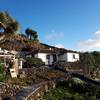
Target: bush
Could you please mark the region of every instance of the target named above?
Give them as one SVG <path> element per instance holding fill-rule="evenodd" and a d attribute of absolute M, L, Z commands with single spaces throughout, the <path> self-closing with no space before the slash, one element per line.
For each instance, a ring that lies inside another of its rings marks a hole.
<path fill-rule="evenodd" d="M 3 73 L 4 71 L 4 67 L 2 63 L 2 61 L 0 61 L 0 81 L 3 81 L 4 79 Z"/>
<path fill-rule="evenodd" d="M 0 74 L 3 74 L 4 68 L 4 67 L 1 63 L 0 61 Z"/>
<path fill-rule="evenodd" d="M 30 68 L 32 68 L 32 66 L 37 67 L 39 67 L 45 64 L 44 63 L 41 59 L 37 58 L 27 57 L 23 59 L 25 59 L 25 61 L 24 66 Z"/>
<path fill-rule="evenodd" d="M 4 78 L 3 74 L 0 74 L 0 82 L 4 80 Z"/>
<path fill-rule="evenodd" d="M 70 83 L 70 81 L 63 81 L 58 83 L 57 82 L 57 86 L 56 89 L 52 90 L 50 90 L 46 93 L 43 95 L 43 100 L 100 100 L 100 87 L 96 85 L 90 84 L 79 83 L 75 82 L 73 80 L 72 79 L 71 81 L 71 82 L 73 81 L 72 85 L 70 88 L 67 84 L 66 86 L 66 84 Z"/>

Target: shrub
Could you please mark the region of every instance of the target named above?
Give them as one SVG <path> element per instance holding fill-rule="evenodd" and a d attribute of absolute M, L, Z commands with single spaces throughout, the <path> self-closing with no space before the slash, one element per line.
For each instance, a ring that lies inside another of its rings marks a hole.
<path fill-rule="evenodd" d="M 4 67 L 2 63 L 2 61 L 0 61 L 0 81 L 3 81 L 4 79 L 3 73 L 4 71 Z"/>
<path fill-rule="evenodd" d="M 46 93 L 43 95 L 43 100 L 100 100 L 100 87 L 96 85 L 91 84 L 87 84 L 87 85 L 82 83 L 78 83 L 73 81 L 74 80 L 70 80 L 74 82 L 74 84 L 73 82 L 71 87 L 70 87 L 67 85 L 65 85 L 71 81 L 63 81 L 58 83 L 57 82 L 57 86 L 56 89 L 52 90 L 50 90 Z M 84 85 L 83 87 L 81 86 Z M 84 91 L 82 90 L 85 89 Z"/>
<path fill-rule="evenodd" d="M 0 74 L 0 82 L 4 80 L 3 74 Z"/>
<path fill-rule="evenodd" d="M 44 65 L 44 63 L 41 59 L 37 58 L 30 57 L 26 57 L 25 59 L 24 57 L 25 61 L 24 66 L 27 67 L 31 68 L 32 66 L 36 67 L 40 67 L 40 66 Z"/>

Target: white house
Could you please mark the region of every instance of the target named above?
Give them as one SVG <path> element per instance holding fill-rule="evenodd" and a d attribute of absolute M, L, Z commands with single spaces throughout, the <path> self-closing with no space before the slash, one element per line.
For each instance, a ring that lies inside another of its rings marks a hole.
<path fill-rule="evenodd" d="M 73 62 L 79 61 L 79 53 L 75 52 L 66 52 L 62 54 L 61 53 L 58 57 L 59 62 L 60 61 Z"/>
<path fill-rule="evenodd" d="M 54 62 L 59 61 L 72 62 L 80 61 L 79 60 L 79 53 L 75 51 L 68 50 L 64 50 L 66 49 L 60 51 L 59 49 L 59 52 L 55 51 L 51 49 L 45 49 L 43 50 L 44 49 L 40 50 L 36 53 L 35 53 L 34 57 L 37 58 L 43 59 L 41 60 L 46 63 L 44 64 L 47 65 L 52 65 Z"/>

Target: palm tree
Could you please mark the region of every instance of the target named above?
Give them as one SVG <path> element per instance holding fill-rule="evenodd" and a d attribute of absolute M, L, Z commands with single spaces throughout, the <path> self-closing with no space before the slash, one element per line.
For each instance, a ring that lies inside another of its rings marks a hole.
<path fill-rule="evenodd" d="M 9 12 L 0 12 L 0 22 L 5 25 L 6 29 L 5 28 L 6 33 L 13 34 L 15 34 L 19 29 L 19 23 L 11 17 L 8 13 Z"/>
<path fill-rule="evenodd" d="M 34 34 L 34 38 L 36 41 L 38 37 L 37 33 L 35 36 Z"/>
<path fill-rule="evenodd" d="M 28 27 L 25 31 L 27 38 L 29 38 L 30 34 L 30 29 Z"/>
<path fill-rule="evenodd" d="M 25 32 L 27 36 L 27 39 L 28 37 L 31 41 L 33 37 L 34 40 L 35 38 L 36 40 L 38 36 L 36 31 L 33 30 L 29 28 L 28 27 L 25 31 Z"/>
<path fill-rule="evenodd" d="M 36 40 L 38 36 L 36 31 L 32 30 L 31 33 L 32 38 L 35 40 Z"/>
<path fill-rule="evenodd" d="M 18 31 L 19 29 L 19 25 L 17 21 L 15 21 L 11 23 L 10 22 L 8 28 L 12 28 L 11 29 L 13 33 Z"/>

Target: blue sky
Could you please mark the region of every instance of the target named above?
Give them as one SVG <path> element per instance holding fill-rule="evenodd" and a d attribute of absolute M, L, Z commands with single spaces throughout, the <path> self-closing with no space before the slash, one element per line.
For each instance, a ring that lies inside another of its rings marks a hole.
<path fill-rule="evenodd" d="M 5 11 L 5 10 L 9 12 L 11 16 L 13 16 L 20 24 L 20 30 L 23 34 L 27 27 L 32 28 L 32 29 L 37 31 L 39 36 L 39 40 L 44 43 L 56 46 L 64 47 L 69 49 L 85 51 L 96 50 L 100 50 L 100 0 L 0 0 L 0 11 Z"/>

